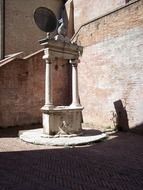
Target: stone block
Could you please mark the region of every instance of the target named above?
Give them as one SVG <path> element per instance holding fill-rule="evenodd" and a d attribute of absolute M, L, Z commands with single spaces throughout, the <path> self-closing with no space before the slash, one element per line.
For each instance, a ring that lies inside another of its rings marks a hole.
<path fill-rule="evenodd" d="M 78 108 L 70 108 L 67 106 L 58 106 L 52 109 L 47 109 L 45 106 L 41 108 L 42 112 L 43 122 L 43 130 L 44 134 L 52 135 L 59 134 L 63 135 L 65 134 L 69 135 L 70 134 L 76 134 L 81 132 L 81 112 L 83 108 L 82 107 Z"/>

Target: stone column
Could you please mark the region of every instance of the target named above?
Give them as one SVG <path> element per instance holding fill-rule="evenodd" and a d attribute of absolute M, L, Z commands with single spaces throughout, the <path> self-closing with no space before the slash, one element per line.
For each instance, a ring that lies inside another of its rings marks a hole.
<path fill-rule="evenodd" d="M 53 103 L 52 88 L 52 65 L 51 60 L 47 59 L 44 61 L 46 61 L 46 65 L 45 76 L 45 106 L 48 107 L 53 107 Z"/>
<path fill-rule="evenodd" d="M 75 60 L 70 60 L 70 62 L 72 65 L 72 105 L 71 103 L 70 107 L 81 107 L 79 100 L 78 84 L 78 70 L 77 68 L 79 60 L 73 59 Z"/>
<path fill-rule="evenodd" d="M 42 112 L 42 119 L 43 131 L 44 133 L 49 135 L 53 133 L 51 132 L 55 130 L 54 129 L 53 125 L 54 121 L 53 114 L 50 114 L 50 110 L 51 112 L 54 108 L 53 102 L 52 87 L 52 61 L 49 55 L 49 49 L 47 48 L 44 50 L 44 54 L 43 59 L 44 59 L 46 64 L 45 73 L 45 105 L 41 108 Z"/>
<path fill-rule="evenodd" d="M 52 88 L 52 61 L 49 54 L 49 48 L 45 48 L 44 50 L 44 54 L 43 59 L 44 59 L 46 64 L 45 75 L 45 104 L 43 108 L 41 109 L 46 109 L 46 108 L 48 109 L 54 107 L 53 105 L 53 101 Z"/>

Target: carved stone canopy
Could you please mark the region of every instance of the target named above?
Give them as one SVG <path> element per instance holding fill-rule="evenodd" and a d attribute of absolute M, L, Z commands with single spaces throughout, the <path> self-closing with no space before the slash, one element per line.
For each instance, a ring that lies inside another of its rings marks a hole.
<path fill-rule="evenodd" d="M 51 39 L 50 39 L 46 41 L 41 43 L 42 46 L 44 46 L 45 56 L 44 54 L 43 59 L 47 59 L 46 58 L 50 59 L 61 58 L 69 60 L 74 59 L 78 59 L 81 54 L 82 54 L 83 48 L 84 47 L 79 46 L 76 44 L 63 42 L 59 40 Z M 49 57 L 44 57 L 47 56 Z"/>

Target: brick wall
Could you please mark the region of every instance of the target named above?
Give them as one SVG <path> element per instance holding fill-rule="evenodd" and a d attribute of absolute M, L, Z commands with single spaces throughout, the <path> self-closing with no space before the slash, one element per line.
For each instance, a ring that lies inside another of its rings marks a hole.
<path fill-rule="evenodd" d="M 44 104 L 44 89 L 45 69 L 45 65 L 42 59 L 43 52 L 29 56 L 25 59 L 17 59 L 10 62 L 0 67 L 0 127 L 14 126 L 19 125 L 39 123 L 41 122 L 41 113 L 40 109 Z M 70 78 L 69 71 L 70 73 L 70 68 L 68 64 L 62 60 L 59 60 L 53 63 L 53 68 L 54 102 L 55 105 L 66 105 L 70 104 L 71 100 L 70 89 Z"/>
<path fill-rule="evenodd" d="M 121 6 L 125 4 L 125 0 L 87 0 L 74 0 L 74 11 L 75 29 L 76 31 L 79 27 L 80 26 L 86 22 L 102 15 L 108 12 Z"/>
<path fill-rule="evenodd" d="M 93 123 L 98 126 L 102 127 L 106 127 L 118 125 L 125 130 L 129 127 L 143 130 L 143 90 L 142 86 L 143 82 L 143 41 L 143 1 L 139 1 L 93 22 L 83 27 L 78 34 L 78 43 L 84 46 L 84 49 L 79 66 L 79 76 L 80 96 L 82 105 L 85 107 L 83 114 L 84 123 Z"/>

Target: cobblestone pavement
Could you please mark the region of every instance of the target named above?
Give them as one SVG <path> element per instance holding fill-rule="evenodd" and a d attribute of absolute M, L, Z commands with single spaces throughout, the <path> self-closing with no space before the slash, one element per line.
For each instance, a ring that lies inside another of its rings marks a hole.
<path fill-rule="evenodd" d="M 138 135 L 131 133 L 118 133 L 110 136 L 108 140 L 88 146 L 75 147 L 71 148 L 65 147 L 64 148 L 58 147 L 51 147 L 28 144 L 22 141 L 18 138 L 16 133 L 11 130 L 7 133 L 6 130 L 0 129 L 0 190 L 143 190 L 143 136 Z"/>

